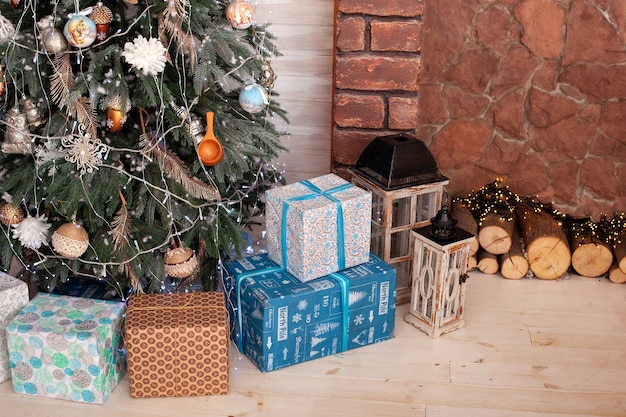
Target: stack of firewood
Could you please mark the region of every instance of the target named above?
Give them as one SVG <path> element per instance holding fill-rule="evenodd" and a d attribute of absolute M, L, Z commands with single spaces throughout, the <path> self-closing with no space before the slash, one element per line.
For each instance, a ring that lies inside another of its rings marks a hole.
<path fill-rule="evenodd" d="M 605 217 L 597 224 L 588 219 L 575 219 L 557 212 L 549 206 L 528 198 L 522 198 L 495 182 L 484 187 L 463 199 L 455 199 L 452 203 L 452 212 L 460 227 L 475 234 L 477 238 L 471 248 L 469 269 L 477 269 L 484 273 L 491 274 L 499 273 L 506 279 L 520 279 L 527 276 L 548 280 L 560 278 L 571 268 L 574 273 L 587 277 L 607 276 L 614 283 L 626 283 L 626 226 L 623 213 L 609 220 Z"/>

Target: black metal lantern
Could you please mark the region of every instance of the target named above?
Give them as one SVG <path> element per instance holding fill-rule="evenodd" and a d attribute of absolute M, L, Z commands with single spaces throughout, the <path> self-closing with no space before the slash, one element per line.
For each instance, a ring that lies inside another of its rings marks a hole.
<path fill-rule="evenodd" d="M 438 212 L 436 216 L 430 219 L 432 226 L 431 232 L 434 237 L 444 240 L 452 239 L 455 235 L 455 227 L 458 222 L 458 220 L 452 217 L 447 205 L 443 205 Z"/>
<path fill-rule="evenodd" d="M 398 304 L 409 301 L 410 297 L 412 258 L 411 230 L 415 228 L 426 226 L 430 227 L 429 219 L 435 216 L 445 198 L 445 187 L 448 183 L 448 179 L 440 173 L 434 157 L 425 144 L 417 138 L 405 135 L 390 135 L 376 138 L 365 148 L 352 171 L 352 182 L 356 185 L 372 192 L 371 243 L 371 251 L 379 256 L 394 267 L 397 273 L 396 300 Z"/>

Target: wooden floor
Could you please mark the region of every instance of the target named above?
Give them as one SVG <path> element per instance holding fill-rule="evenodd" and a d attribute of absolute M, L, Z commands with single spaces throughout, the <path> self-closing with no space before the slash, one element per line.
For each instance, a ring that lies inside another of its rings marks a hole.
<path fill-rule="evenodd" d="M 484 275 L 473 271 L 468 282 L 465 327 L 434 340 L 402 321 L 407 305 L 398 307 L 395 338 L 389 341 L 263 374 L 233 349 L 229 395 L 225 396 L 131 400 L 126 378 L 116 389 L 105 405 L 87 405 L 65 401 L 15 395 L 10 380 L 0 384 L 0 415 L 38 417 L 161 416 L 258 416 L 287 417 L 378 416 L 453 417 L 626 416 L 626 285 L 611 284 L 607 279 L 583 278 L 576 276 L 550 282 L 531 279 L 510 282 L 497 275 Z"/>

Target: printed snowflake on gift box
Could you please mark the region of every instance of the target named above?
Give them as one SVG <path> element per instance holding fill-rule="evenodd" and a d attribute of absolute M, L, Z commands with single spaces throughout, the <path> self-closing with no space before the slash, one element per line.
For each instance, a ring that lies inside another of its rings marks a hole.
<path fill-rule="evenodd" d="M 302 311 L 306 309 L 308 307 L 308 303 L 307 300 L 303 299 L 299 301 L 297 305 L 298 310 Z"/>
<path fill-rule="evenodd" d="M 354 324 L 358 326 L 359 325 L 361 325 L 364 321 L 364 316 L 362 314 L 358 314 L 354 319 Z"/>
<path fill-rule="evenodd" d="M 303 317 L 301 313 L 297 313 L 293 315 L 292 320 L 293 323 L 299 323 L 302 319 Z"/>
<path fill-rule="evenodd" d="M 81 174 L 90 173 L 97 169 L 102 165 L 104 156 L 107 148 L 99 139 L 93 139 L 90 134 L 86 132 L 85 125 L 79 125 L 77 134 L 67 136 L 62 139 L 62 144 L 67 150 L 67 154 L 65 158 L 68 162 L 75 163 Z"/>

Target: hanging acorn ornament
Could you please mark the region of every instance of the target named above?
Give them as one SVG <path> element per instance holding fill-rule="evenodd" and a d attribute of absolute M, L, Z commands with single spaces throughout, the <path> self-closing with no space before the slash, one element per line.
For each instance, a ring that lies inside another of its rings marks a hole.
<path fill-rule="evenodd" d="M 213 130 L 214 112 L 206 112 L 207 130 L 205 135 L 198 145 L 197 152 L 203 164 L 207 166 L 213 166 L 220 162 L 223 156 L 223 149 L 220 143 L 214 134 Z"/>
<path fill-rule="evenodd" d="M 171 248 L 163 255 L 164 269 L 167 275 L 174 278 L 184 278 L 190 276 L 198 266 L 198 260 L 193 250 L 187 247 L 181 246 L 176 246 Z"/>
<path fill-rule="evenodd" d="M 107 39 L 109 35 L 110 27 L 111 23 L 113 20 L 113 15 L 110 9 L 101 2 L 97 2 L 95 6 L 93 7 L 91 12 L 90 17 L 96 26 L 96 39 L 101 42 Z"/>
<path fill-rule="evenodd" d="M 110 132 L 115 133 L 120 131 L 125 123 L 127 118 L 127 109 L 124 105 L 120 96 L 116 95 L 109 98 L 107 105 L 106 114 L 106 124 Z"/>
<path fill-rule="evenodd" d="M 254 23 L 255 15 L 255 10 L 253 5 L 244 0 L 233 0 L 226 8 L 225 12 L 227 19 L 233 28 L 241 30 L 247 29 Z"/>
<path fill-rule="evenodd" d="M 69 258 L 76 258 L 82 255 L 87 249 L 89 245 L 89 236 L 85 229 L 80 225 L 75 222 L 62 224 L 52 235 L 51 242 L 54 249 L 61 256 Z"/>
<path fill-rule="evenodd" d="M 45 51 L 50 54 L 57 54 L 66 51 L 68 48 L 68 43 L 62 31 L 54 26 L 54 20 L 53 16 L 48 15 L 39 20 L 37 24 L 39 31 L 38 37 L 42 44 Z"/>
<path fill-rule="evenodd" d="M 15 205 L 10 202 L 5 201 L 5 202 L 0 203 L 0 221 L 3 225 L 9 226 L 20 223 L 24 217 L 24 213 L 20 206 Z"/>

